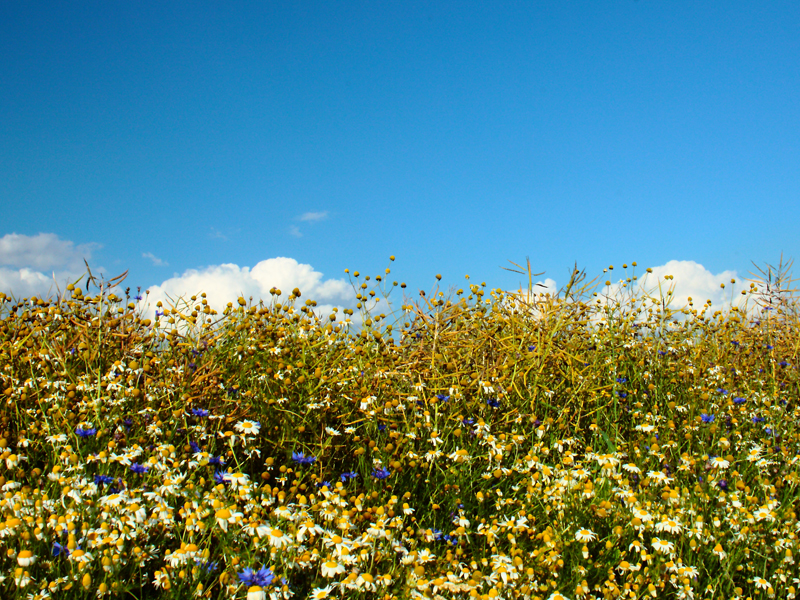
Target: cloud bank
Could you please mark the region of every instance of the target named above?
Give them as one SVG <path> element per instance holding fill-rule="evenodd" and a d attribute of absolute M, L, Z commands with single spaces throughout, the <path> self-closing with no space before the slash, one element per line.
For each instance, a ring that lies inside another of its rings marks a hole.
<path fill-rule="evenodd" d="M 287 297 L 296 286 L 302 293 L 301 302 L 310 298 L 318 303 L 313 310 L 318 314 L 329 314 L 333 307 L 350 307 L 354 302 L 354 294 L 349 283 L 341 279 L 324 279 L 323 274 L 308 264 L 302 264 L 291 258 L 277 257 L 261 261 L 251 268 L 234 264 L 213 265 L 199 270 L 191 269 L 180 275 L 148 288 L 149 293 L 142 301 L 142 307 L 150 314 L 154 314 L 157 301 L 165 303 L 171 298 L 175 300 L 180 296 L 189 301 L 190 296 L 205 293 L 209 305 L 219 311 L 229 302 L 235 302 L 241 296 L 248 300 L 252 297 L 255 303 L 262 299 L 267 303 L 271 298 L 270 291 L 273 287 L 281 290 L 283 298 Z"/>
<path fill-rule="evenodd" d="M 639 298 L 646 293 L 655 298 L 664 297 L 673 310 L 688 306 L 690 297 L 694 308 L 700 310 L 707 301 L 711 300 L 711 310 L 727 310 L 734 306 L 743 306 L 744 297 L 740 292 L 749 288 L 749 283 L 739 278 L 735 270 L 728 270 L 715 274 L 697 262 L 689 260 L 680 261 L 672 260 L 661 266 L 652 267 L 652 273 L 641 272 L 637 274 L 638 279 L 629 283 L 627 288 L 623 287 L 624 278 L 604 287 L 597 292 L 602 296 L 617 298 L 631 288 Z M 602 275 L 613 282 L 612 271 Z M 672 276 L 671 280 L 665 280 L 664 276 Z"/>
<path fill-rule="evenodd" d="M 60 239 L 57 235 L 50 233 L 40 233 L 34 236 L 11 233 L 0 238 L 0 291 L 18 298 L 35 296 L 54 296 L 57 292 L 57 285 L 62 291 L 67 283 L 74 281 L 87 271 L 83 260 L 91 260 L 93 252 L 102 246 L 94 243 L 75 245 L 72 241 Z"/>

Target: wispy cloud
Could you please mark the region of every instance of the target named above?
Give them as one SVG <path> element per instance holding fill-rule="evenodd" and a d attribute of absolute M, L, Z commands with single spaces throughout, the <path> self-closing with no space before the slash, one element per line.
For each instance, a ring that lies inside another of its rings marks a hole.
<path fill-rule="evenodd" d="M 211 226 L 211 232 L 209 235 L 210 238 L 215 239 L 219 239 L 223 241 L 227 241 L 228 238 L 221 232 L 215 228 Z"/>
<path fill-rule="evenodd" d="M 147 252 L 142 254 L 142 257 L 150 259 L 155 266 L 168 266 L 167 262 L 157 257 L 151 253 Z"/>
<path fill-rule="evenodd" d="M 307 212 L 298 217 L 299 221 L 310 222 L 315 222 L 320 221 L 326 219 L 328 215 L 328 211 L 323 211 L 319 212 Z"/>
<path fill-rule="evenodd" d="M 290 225 L 289 231 L 290 235 L 294 236 L 295 237 L 302 237 L 302 233 L 297 226 L 292 225 L 291 227 Z"/>

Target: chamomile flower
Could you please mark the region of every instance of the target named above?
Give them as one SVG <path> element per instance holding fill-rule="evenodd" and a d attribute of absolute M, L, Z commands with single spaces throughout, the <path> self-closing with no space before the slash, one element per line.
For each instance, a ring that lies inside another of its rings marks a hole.
<path fill-rule="evenodd" d="M 260 430 L 260 423 L 255 421 L 249 420 L 246 419 L 237 423 L 234 427 L 238 431 L 243 434 L 250 435 L 257 435 Z"/>
<path fill-rule="evenodd" d="M 310 600 L 323 600 L 329 597 L 334 588 L 334 585 L 329 585 L 325 587 L 319 587 L 312 589 L 310 596 Z"/>
<path fill-rule="evenodd" d="M 674 551 L 674 544 L 668 541 L 662 540 L 659 538 L 653 538 L 652 543 L 653 547 L 655 551 L 664 554 L 672 554 Z"/>
<path fill-rule="evenodd" d="M 655 525 L 656 530 L 660 532 L 666 532 L 675 534 L 680 533 L 682 528 L 681 524 L 677 521 L 673 519 L 669 518 L 661 521 Z"/>
<path fill-rule="evenodd" d="M 575 535 L 576 540 L 582 542 L 594 541 L 597 537 L 595 533 L 588 529 L 584 528 L 577 531 Z"/>
<path fill-rule="evenodd" d="M 728 468 L 730 465 L 729 461 L 721 457 L 712 457 L 708 462 L 709 467 L 713 469 L 723 470 Z"/>
<path fill-rule="evenodd" d="M 329 560 L 321 564 L 321 572 L 324 577 L 330 578 L 342 573 L 345 571 L 345 567 L 337 562 L 333 560 Z"/>
<path fill-rule="evenodd" d="M 281 548 L 287 545 L 292 541 L 291 538 L 279 529 L 277 528 L 272 528 L 268 536 L 268 541 L 271 546 L 277 548 Z"/>

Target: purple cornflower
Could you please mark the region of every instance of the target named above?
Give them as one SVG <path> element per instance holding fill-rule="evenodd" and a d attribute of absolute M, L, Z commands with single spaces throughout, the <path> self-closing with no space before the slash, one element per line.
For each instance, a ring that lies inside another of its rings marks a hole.
<path fill-rule="evenodd" d="M 68 556 L 69 555 L 69 551 L 67 547 L 57 542 L 54 542 L 52 553 L 54 557 L 61 555 L 62 553 Z"/>
<path fill-rule="evenodd" d="M 313 463 L 316 459 L 316 457 L 310 456 L 305 456 L 304 453 L 292 452 L 292 460 L 299 464 L 304 465 L 308 465 Z"/>
<path fill-rule="evenodd" d="M 87 428 L 85 429 L 80 426 L 78 426 L 74 432 L 79 436 L 85 438 L 93 436 L 97 433 L 97 428 Z"/>
<path fill-rule="evenodd" d="M 130 470 L 138 474 L 142 474 L 146 473 L 149 469 L 149 467 L 141 465 L 137 463 L 133 463 L 130 467 Z"/>
<path fill-rule="evenodd" d="M 245 568 L 242 572 L 238 573 L 238 577 L 241 583 L 250 586 L 255 586 L 266 587 L 272 584 L 275 576 L 269 568 L 263 567 L 256 572 L 249 568 Z"/>
<path fill-rule="evenodd" d="M 377 469 L 372 471 L 371 475 L 377 479 L 382 480 L 387 478 L 392 474 L 389 470 L 385 468 Z"/>

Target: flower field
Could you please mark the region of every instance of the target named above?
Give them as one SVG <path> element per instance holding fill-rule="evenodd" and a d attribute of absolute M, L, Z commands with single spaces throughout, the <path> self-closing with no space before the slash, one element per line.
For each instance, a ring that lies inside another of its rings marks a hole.
<path fill-rule="evenodd" d="M 434 290 L 410 300 L 388 270 L 372 277 L 348 271 L 358 309 L 323 314 L 300 291 L 273 290 L 269 300 L 240 299 L 217 313 L 200 293 L 157 308 L 154 318 L 146 318 L 136 293 L 123 287 L 123 277 L 105 282 L 88 275 L 56 297 L 16 299 L 0 293 L 0 598 L 273 598 L 452 598 L 566 600 L 597 598 L 794 598 L 799 587 L 800 413 L 798 406 L 798 312 L 784 272 L 771 270 L 726 311 L 685 299 L 668 304 L 670 280 L 648 281 L 655 293 L 634 295 L 635 262 L 611 299 L 576 270 L 559 295 L 540 295 L 533 285 L 515 295 L 468 281 L 462 289 Z"/>

